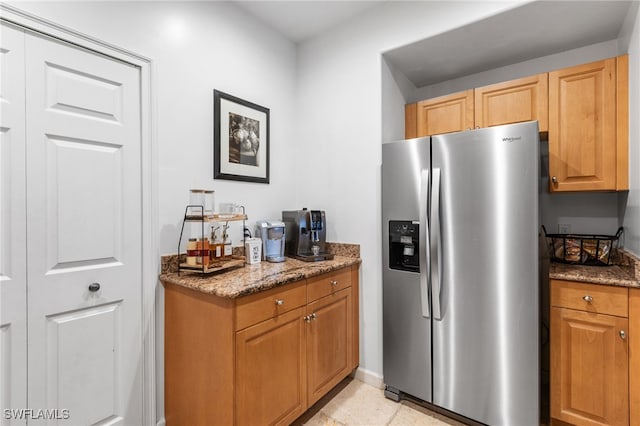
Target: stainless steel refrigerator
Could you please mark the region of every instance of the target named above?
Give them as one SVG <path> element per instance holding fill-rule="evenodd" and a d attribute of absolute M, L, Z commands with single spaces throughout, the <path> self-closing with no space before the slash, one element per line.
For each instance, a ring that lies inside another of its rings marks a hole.
<path fill-rule="evenodd" d="M 537 121 L 382 144 L 383 320 L 383 373 L 387 396 L 396 400 L 407 394 L 468 418 L 488 425 L 523 426 L 539 424 L 539 322 L 538 232 L 539 139 Z"/>

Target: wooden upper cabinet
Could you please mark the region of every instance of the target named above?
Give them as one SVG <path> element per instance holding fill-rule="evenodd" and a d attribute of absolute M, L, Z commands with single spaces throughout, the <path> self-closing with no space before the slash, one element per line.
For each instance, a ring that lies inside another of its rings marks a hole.
<path fill-rule="evenodd" d="M 416 107 L 417 125 L 417 137 L 441 134 L 461 131 L 470 129 L 474 127 L 473 96 L 473 90 L 466 91 L 439 97 L 418 102 Z"/>
<path fill-rule="evenodd" d="M 417 103 L 410 104 L 405 104 L 405 139 L 409 139 L 416 138 L 418 134 L 417 131 Z"/>
<path fill-rule="evenodd" d="M 474 89 L 474 95 L 475 109 L 474 107 L 475 127 L 481 128 L 527 121 L 539 120 L 539 132 L 548 132 L 548 77 L 547 73 L 531 76 Z"/>
<path fill-rule="evenodd" d="M 549 156 L 550 192 L 568 191 L 628 190 L 628 117 L 627 87 L 628 76 L 627 56 L 623 56 L 559 70 L 549 73 Z"/>

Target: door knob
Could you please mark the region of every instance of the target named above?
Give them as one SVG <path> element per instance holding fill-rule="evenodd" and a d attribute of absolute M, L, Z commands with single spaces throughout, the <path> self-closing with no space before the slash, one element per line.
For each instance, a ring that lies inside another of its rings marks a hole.
<path fill-rule="evenodd" d="M 91 292 L 96 292 L 101 289 L 99 288 L 101 287 L 100 283 L 94 282 L 95 283 L 91 283 L 88 287 L 88 290 Z"/>

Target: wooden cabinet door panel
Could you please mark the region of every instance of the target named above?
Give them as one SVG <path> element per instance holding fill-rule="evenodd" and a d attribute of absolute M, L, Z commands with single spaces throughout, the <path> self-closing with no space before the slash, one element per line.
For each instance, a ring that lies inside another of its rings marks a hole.
<path fill-rule="evenodd" d="M 473 128 L 474 124 L 473 99 L 473 90 L 466 91 L 431 99 L 418 102 L 417 107 L 417 137 L 441 134 L 461 131 Z"/>
<path fill-rule="evenodd" d="M 576 425 L 594 426 L 599 425 L 629 426 L 628 371 L 628 351 L 627 340 L 620 335 L 621 330 L 628 334 L 628 319 L 553 307 L 551 322 L 551 414 L 553 418 Z"/>
<path fill-rule="evenodd" d="M 302 280 L 296 283 L 282 287 L 278 287 L 261 292 L 242 297 L 236 300 L 236 331 L 240 330 L 257 323 L 305 305 L 307 297 L 306 286 L 306 281 Z"/>
<path fill-rule="evenodd" d="M 622 317 L 628 317 L 628 289 L 625 287 L 609 286 L 596 284 L 589 284 L 581 282 L 558 280 L 551 280 L 551 305 L 593 313 L 611 315 Z"/>
<path fill-rule="evenodd" d="M 475 108 L 474 112 L 475 126 L 481 128 L 527 121 L 539 120 L 539 131 L 544 132 L 548 130 L 548 75 L 544 73 L 533 76 L 496 84 L 475 89 L 474 96 Z"/>
<path fill-rule="evenodd" d="M 347 288 L 318 300 L 308 305 L 307 312 L 311 317 L 307 325 L 308 382 L 308 400 L 310 406 L 339 382 L 350 372 L 352 365 L 351 289 Z"/>
<path fill-rule="evenodd" d="M 551 182 L 550 191 L 611 190 L 616 190 L 616 57 L 605 60 L 564 69 L 549 73 L 549 165 Z"/>
<path fill-rule="evenodd" d="M 306 410 L 306 369 L 304 308 L 299 308 L 260 323 L 236 333 L 236 425 L 288 425 Z"/>
<path fill-rule="evenodd" d="M 417 103 L 413 103 L 405 105 L 405 139 L 409 139 L 416 138 L 418 134 L 417 133 Z"/>

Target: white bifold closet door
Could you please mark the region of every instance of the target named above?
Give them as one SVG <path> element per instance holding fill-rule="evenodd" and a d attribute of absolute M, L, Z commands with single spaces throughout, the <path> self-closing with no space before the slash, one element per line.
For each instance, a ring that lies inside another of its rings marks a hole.
<path fill-rule="evenodd" d="M 11 419 L 4 415 L 4 408 L 25 408 L 27 397 L 27 331 L 26 272 L 25 147 L 25 99 L 24 34 L 20 31 L 2 25 L 0 29 L 0 287 L 0 406 L 3 410 L 0 414 L 0 425 L 25 425 L 25 419 Z"/>
<path fill-rule="evenodd" d="M 27 408 L 34 410 L 54 410 L 55 420 L 47 419 L 51 412 L 32 420 L 28 424 L 123 424 L 138 425 L 142 423 L 142 293 L 140 71 L 137 67 L 47 37 L 27 32 L 24 36 L 25 94 L 26 248 L 27 303 Z"/>

